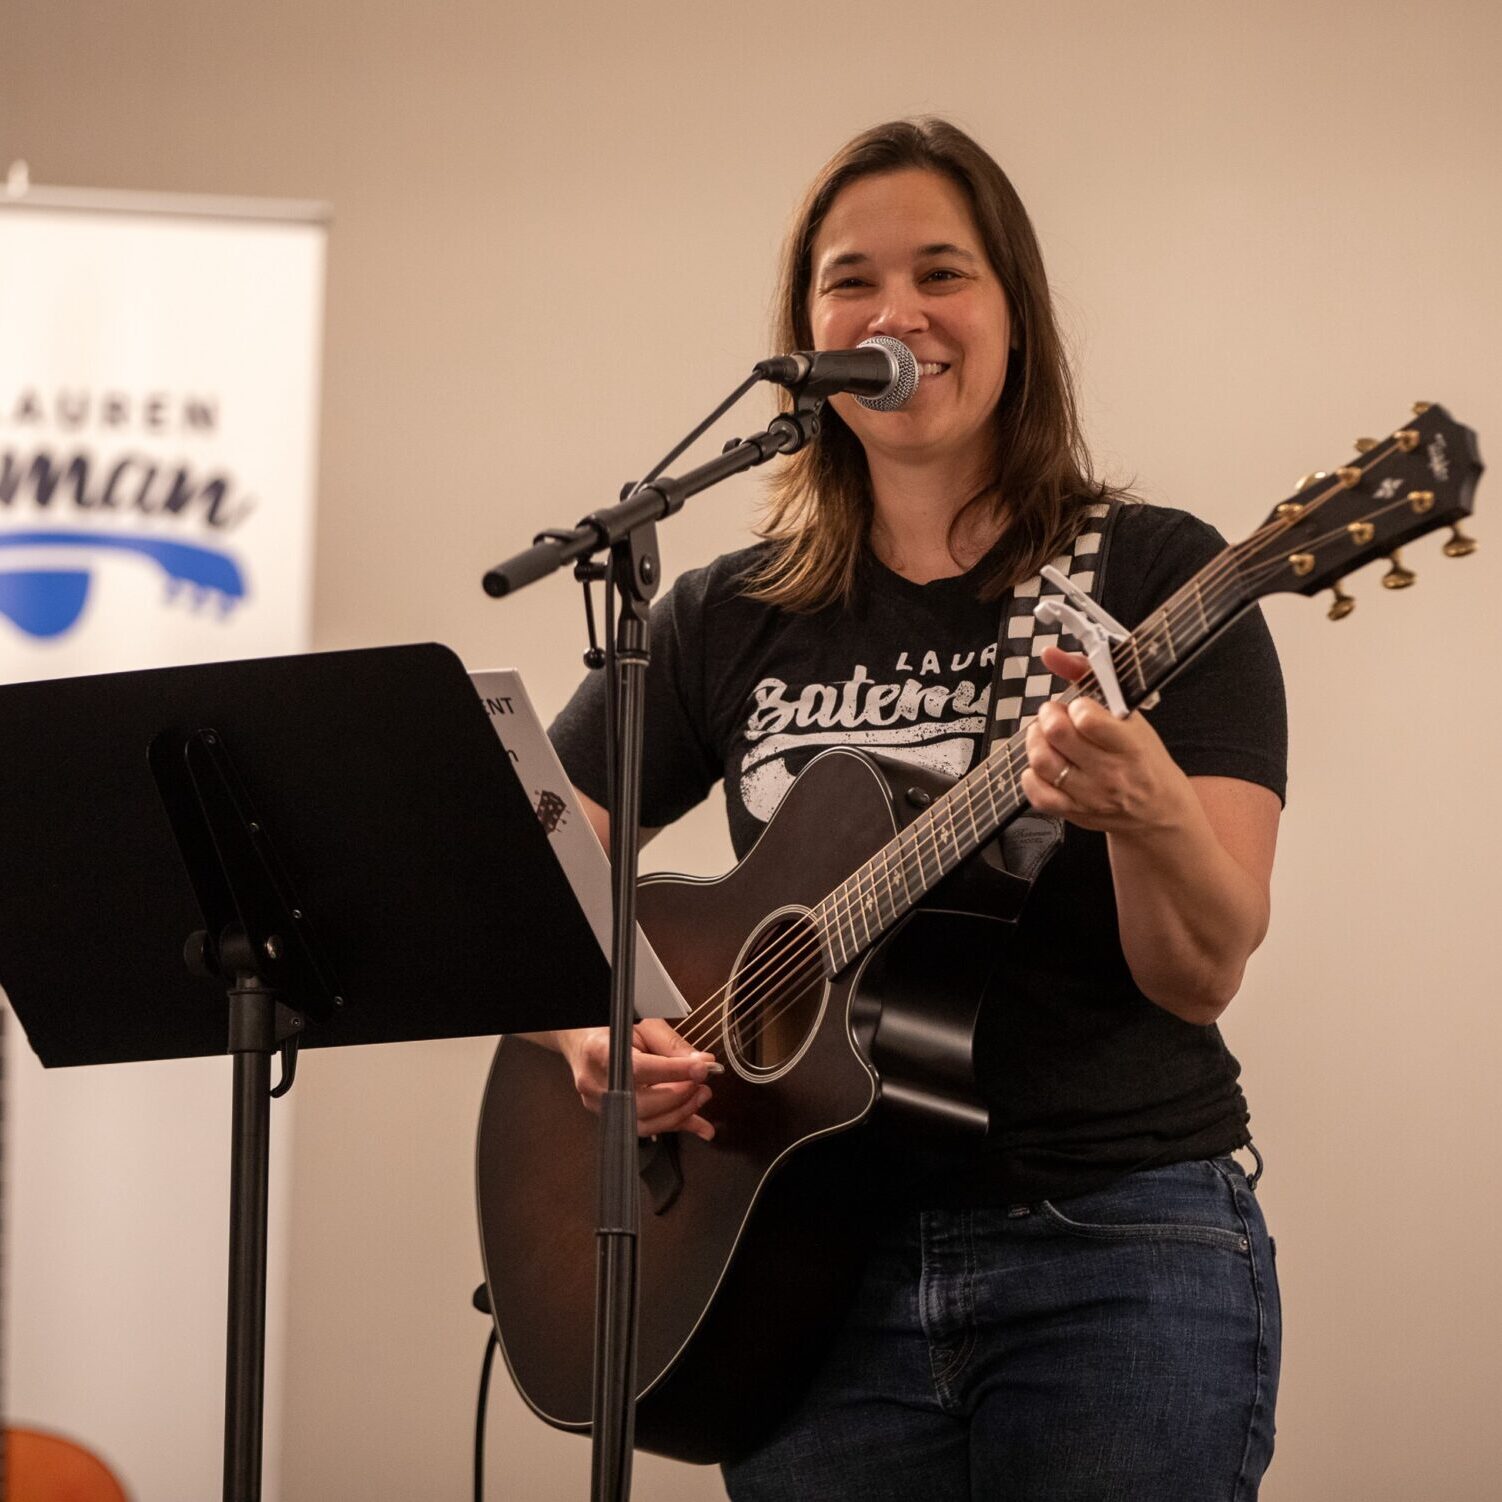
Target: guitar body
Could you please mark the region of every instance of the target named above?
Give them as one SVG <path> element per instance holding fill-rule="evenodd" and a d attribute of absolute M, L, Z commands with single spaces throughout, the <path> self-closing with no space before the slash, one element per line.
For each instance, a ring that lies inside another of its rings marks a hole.
<path fill-rule="evenodd" d="M 720 1461 L 749 1446 L 778 1417 L 813 1370 L 854 1289 L 866 1239 L 856 1194 L 847 1192 L 861 1126 L 871 1119 L 883 1090 L 872 1060 L 888 1037 L 910 1044 L 902 1059 L 888 1046 L 905 1116 L 983 1132 L 985 1110 L 968 1092 L 969 1040 L 996 949 L 947 931 L 953 923 L 995 923 L 920 911 L 895 935 L 830 980 L 820 975 L 769 1056 L 759 1024 L 727 1037 L 723 1022 L 708 1043 L 725 1067 L 705 1113 L 717 1129 L 712 1143 L 681 1133 L 643 1144 L 637 1442 L 642 1448 L 697 1462 Z M 596 1118 L 582 1108 L 560 1056 L 523 1038 L 501 1042 L 486 1090 L 478 1137 L 477 1187 L 485 1269 L 503 1353 L 525 1400 L 550 1424 L 580 1431 L 590 1426 L 596 1247 Z M 746 859 L 718 881 L 654 875 L 640 884 L 638 921 L 691 1006 L 757 967 L 756 946 L 771 917 L 808 909 L 900 828 L 905 791 L 944 780 L 838 748 L 811 761 Z M 897 980 L 905 937 L 931 922 L 947 928 L 942 943 L 925 943 L 924 985 Z M 866 980 L 886 975 L 896 1000 L 888 1016 Z"/>
<path fill-rule="evenodd" d="M 89 1451 L 60 1436 L 22 1428 L 4 1430 L 3 1443 L 5 1460 L 0 1502 L 128 1502 L 127 1494 L 108 1467 Z"/>

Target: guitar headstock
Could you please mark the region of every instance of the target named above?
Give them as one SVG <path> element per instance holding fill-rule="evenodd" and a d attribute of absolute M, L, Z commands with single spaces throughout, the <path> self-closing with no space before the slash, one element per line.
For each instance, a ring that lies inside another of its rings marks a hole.
<path fill-rule="evenodd" d="M 1399 547 L 1433 530 L 1449 526 L 1454 532 L 1443 548 L 1447 556 L 1458 557 L 1472 552 L 1477 545 L 1458 526 L 1472 511 L 1475 486 L 1483 469 L 1473 431 L 1455 422 L 1442 406 L 1418 403 L 1412 420 L 1381 440 L 1358 440 L 1356 456 L 1344 467 L 1308 477 L 1293 495 L 1275 507 L 1260 530 L 1237 548 L 1239 572 L 1249 598 L 1290 591 L 1311 595 L 1327 587 L 1336 589 L 1330 617 L 1337 620 L 1350 612 L 1354 603 L 1338 587 L 1339 580 L 1377 558 L 1388 557 L 1393 565 L 1382 581 L 1387 588 L 1405 588 L 1415 577 L 1396 556 Z"/>

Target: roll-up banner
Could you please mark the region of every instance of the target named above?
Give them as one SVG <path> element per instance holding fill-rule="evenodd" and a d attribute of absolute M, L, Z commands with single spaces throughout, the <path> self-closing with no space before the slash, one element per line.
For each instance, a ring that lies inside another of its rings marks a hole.
<path fill-rule="evenodd" d="M 29 189 L 0 199 L 0 674 L 9 681 L 293 652 L 308 646 L 325 217 L 317 206 Z"/>
<path fill-rule="evenodd" d="M 13 170 L 10 193 L 0 184 L 0 682 L 299 652 L 309 646 L 319 363 L 327 212 L 318 205 L 28 188 Z M 228 1201 L 230 1072 L 227 1057 L 43 1072 L 11 1018 L 1 1224 L 5 1242 L 5 1392 L 12 1421 L 70 1435 L 104 1457 L 135 1497 L 184 1498 L 219 1494 Z M 265 1486 L 267 1502 L 280 1496 L 281 1365 L 293 1094 L 274 1111 L 270 1208 Z"/>

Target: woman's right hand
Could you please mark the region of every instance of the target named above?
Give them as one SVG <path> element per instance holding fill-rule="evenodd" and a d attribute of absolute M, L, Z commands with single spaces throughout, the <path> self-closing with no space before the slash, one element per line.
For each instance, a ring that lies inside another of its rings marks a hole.
<path fill-rule="evenodd" d="M 689 1131 L 706 1141 L 713 1139 L 714 1127 L 699 1113 L 711 1097 L 707 1078 L 724 1070 L 711 1053 L 695 1049 L 663 1019 L 646 1019 L 635 1024 L 632 1060 L 639 1134 L 646 1137 L 673 1131 Z M 576 1089 L 585 1107 L 598 1114 L 607 1085 L 608 1031 L 607 1027 L 559 1031 L 553 1037 L 571 1069 Z"/>

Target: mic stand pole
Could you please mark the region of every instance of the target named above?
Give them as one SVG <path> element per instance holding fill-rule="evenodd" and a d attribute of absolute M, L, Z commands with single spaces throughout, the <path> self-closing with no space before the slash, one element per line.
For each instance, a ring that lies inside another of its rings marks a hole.
<path fill-rule="evenodd" d="M 764 432 L 728 446 L 720 455 L 676 479 L 665 478 L 634 488 L 622 503 L 591 515 L 575 530 L 543 533 L 533 547 L 485 574 L 486 593 L 500 597 L 568 563 L 609 547 L 620 601 L 616 651 L 616 723 L 607 728 L 615 747 L 610 809 L 613 916 L 610 1036 L 606 1091 L 601 1102 L 591 1489 L 592 1502 L 624 1502 L 629 1495 L 635 1419 L 639 1217 L 637 1127 L 632 1066 L 637 876 L 646 673 L 650 652 L 649 612 L 662 575 L 654 521 L 678 511 L 690 496 L 779 454 L 793 454 L 817 435 L 822 398 L 799 396 L 794 412 L 778 415 Z"/>

